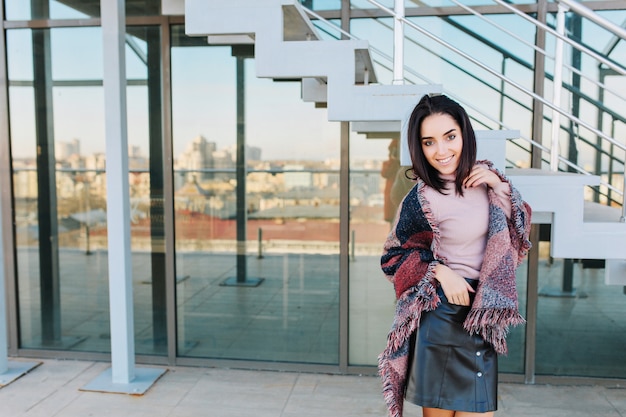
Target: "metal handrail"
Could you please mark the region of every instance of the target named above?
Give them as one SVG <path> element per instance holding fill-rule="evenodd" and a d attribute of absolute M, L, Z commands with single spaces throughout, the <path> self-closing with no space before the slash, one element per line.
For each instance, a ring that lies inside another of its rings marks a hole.
<path fill-rule="evenodd" d="M 504 81 L 543 103 L 554 110 L 556 114 L 562 114 L 575 123 L 586 128 L 621 149 L 626 149 L 626 147 L 611 137 L 596 129 L 592 126 L 584 122 L 575 116 L 557 108 L 550 103 L 537 96 L 531 91 L 519 86 L 512 80 L 498 73 L 465 55 L 461 53 L 462 56 Z M 405 18 L 401 18 L 402 21 L 427 36 L 455 52 L 460 53 L 457 49 L 443 41 L 441 41 L 423 29 L 417 27 Z M 562 157 L 557 153 L 559 161 L 578 172 L 588 175 L 592 175 L 581 167 Z M 574 42 L 559 34 L 550 28 L 531 18 L 531 23 L 542 27 L 555 36 L 563 38 L 563 41 L 571 44 Z M 353 35 L 341 30 L 335 25 L 326 21 L 322 17 L 311 11 L 311 15 L 327 24 L 333 25 L 334 29 L 339 31 L 351 39 L 359 39 Z M 549 149 L 538 143 L 526 137 L 520 137 L 525 141 L 547 153 L 551 153 Z M 373 4 L 390 15 L 397 19 L 394 13 L 388 8 L 373 0 L 368 0 L 369 3 Z M 486 115 L 479 110 L 474 108 L 477 113 L 500 126 L 505 127 L 503 123 Z M 599 61 L 614 68 L 619 72 L 621 67 L 611 61 L 604 59 L 600 57 Z M 563 67 L 568 68 L 573 72 L 579 73 L 579 74 L 598 86 L 602 87 L 602 84 L 590 79 L 576 69 L 565 65 Z M 543 54 L 549 58 L 553 58 L 543 50 L 522 40 L 520 41 Z M 424 81 L 432 83 L 430 80 L 426 80 L 423 75 L 415 73 L 410 68 L 404 69 Z M 613 190 L 622 195 L 625 194 L 611 185 L 602 181 L 603 185 Z M 381 51 L 371 48 L 375 52 L 389 61 L 394 61 Z M 456 4 L 469 11 L 476 14 L 471 8 L 466 7 L 454 0 L 451 0 Z M 587 52 L 591 55 L 598 55 L 584 47 L 582 47 L 583 52 Z M 516 10 L 513 11 L 516 12 L 526 19 L 527 16 Z M 504 31 L 514 37 L 518 38 L 509 32 Z M 491 23 L 490 19 L 483 19 Z M 492 23 L 495 26 L 503 29 L 496 24 Z M 616 97 L 621 98 L 617 93 Z"/>
<path fill-rule="evenodd" d="M 447 95 L 464 104 L 467 108 L 471 109 L 475 112 L 501 128 L 506 129 L 513 129 L 513 127 L 507 125 L 501 121 L 494 118 L 484 113 L 478 108 L 469 103 L 465 103 L 460 97 L 455 97 L 453 93 L 444 88 L 443 92 Z M 360 40 L 360 38 L 344 30 L 315 12 L 303 6 L 305 12 L 326 25 L 337 31 L 346 37 L 353 40 Z M 404 67 L 404 71 L 429 84 L 436 84 L 436 82 L 415 71 L 410 67 Z M 384 59 L 389 63 L 393 63 L 393 58 L 384 52 L 377 48 L 370 46 L 370 50 Z M 531 139 L 524 136 L 519 137 L 523 140 L 549 154 L 549 148 L 545 147 L 541 144 Z M 392 68 L 377 60 L 373 61 L 387 70 L 391 72 Z M 574 165 L 573 166 L 578 172 L 589 174 L 581 167 Z M 379 21 L 376 21 L 388 29 L 393 30 L 393 28 Z M 563 157 L 560 157 L 560 160 L 565 163 L 570 161 Z M 414 43 L 423 48 L 426 48 L 414 41 Z M 449 64 L 454 65 L 453 62 L 446 60 Z M 426 50 L 434 54 L 435 53 L 427 49 Z M 472 76 L 471 72 L 466 74 Z M 486 127 L 485 123 L 481 123 Z"/>
<path fill-rule="evenodd" d="M 542 103 L 546 106 L 567 117 L 579 125 L 584 127 L 593 133 L 605 139 L 619 148 L 626 151 L 626 146 L 618 142 L 613 138 L 577 117 L 572 115 L 556 106 L 549 101 L 538 95 L 534 92 L 526 88 L 515 81 L 499 73 L 499 72 L 484 64 L 467 53 L 459 49 L 433 34 L 415 24 L 404 17 L 403 22 L 409 26 L 438 43 L 478 66 L 489 73 Z M 382 10 L 392 15 L 394 12 L 385 6 L 374 0 L 366 0 L 377 6 Z M 500 0 L 493 0 L 498 2 Z"/>
<path fill-rule="evenodd" d="M 488 24 L 496 28 L 510 36 L 514 38 L 525 45 L 547 57 L 552 58 L 545 49 L 538 47 L 538 46 L 527 41 L 521 37 L 489 19 L 472 8 L 468 6 L 463 4 L 457 0 L 450 0 L 450 1 L 483 21 Z"/>
<path fill-rule="evenodd" d="M 614 24 L 600 16 L 585 6 L 577 2 L 570 0 L 557 0 L 561 3 L 567 5 L 571 9 L 580 15 L 592 21 L 607 30 L 611 31 L 617 36 L 623 39 L 626 39 L 626 29 Z"/>
<path fill-rule="evenodd" d="M 606 58 L 592 50 L 565 36 L 556 31 L 549 26 L 518 10 L 514 7 L 502 0 L 491 0 L 502 6 L 536 26 L 548 32 L 559 39 L 582 52 L 587 54 L 596 60 L 601 62 L 622 75 L 626 75 L 626 68 L 623 67 Z"/>

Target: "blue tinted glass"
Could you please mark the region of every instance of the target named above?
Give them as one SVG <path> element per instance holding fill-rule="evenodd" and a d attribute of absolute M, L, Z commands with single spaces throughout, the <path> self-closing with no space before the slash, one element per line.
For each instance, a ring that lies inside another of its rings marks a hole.
<path fill-rule="evenodd" d="M 5 0 L 6 20 L 56 19 L 75 19 L 96 18 L 100 17 L 100 0 L 34 0 L 30 1 L 18 0 Z M 127 16 L 151 16 L 160 14 L 160 0 L 125 0 L 125 12 Z"/>
<path fill-rule="evenodd" d="M 7 20 L 53 19 L 80 19 L 100 16 L 100 0 L 35 0 L 31 1 L 15 0 L 5 0 L 5 12 Z"/>
<path fill-rule="evenodd" d="M 341 8 L 341 0 L 300 0 L 301 4 L 306 7 L 313 10 L 337 10 Z"/>

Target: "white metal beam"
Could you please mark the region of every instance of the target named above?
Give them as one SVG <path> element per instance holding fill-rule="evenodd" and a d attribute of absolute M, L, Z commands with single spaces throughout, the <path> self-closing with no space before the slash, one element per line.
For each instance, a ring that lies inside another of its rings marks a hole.
<path fill-rule="evenodd" d="M 165 371 L 158 369 L 135 370 L 134 357 L 135 353 L 134 334 L 133 296 L 130 239 L 130 206 L 128 168 L 127 113 L 125 59 L 125 17 L 124 0 L 101 1 L 101 12 L 103 39 L 103 77 L 105 108 L 106 166 L 107 190 L 107 219 L 110 321 L 112 366 L 83 388 L 84 390 L 136 394 L 143 394 Z"/>

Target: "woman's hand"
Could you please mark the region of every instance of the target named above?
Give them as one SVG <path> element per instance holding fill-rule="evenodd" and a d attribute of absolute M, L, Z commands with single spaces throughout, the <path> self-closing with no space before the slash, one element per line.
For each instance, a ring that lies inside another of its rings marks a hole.
<path fill-rule="evenodd" d="M 468 176 L 464 182 L 464 187 L 469 188 L 476 187 L 480 185 L 485 184 L 490 187 L 494 188 L 502 182 L 498 175 L 492 171 L 488 169 L 485 165 L 475 165 Z"/>
<path fill-rule="evenodd" d="M 460 275 L 453 271 L 445 265 L 440 264 L 435 267 L 435 277 L 440 283 L 444 293 L 449 303 L 465 306 L 470 306 L 470 299 L 469 292 L 476 292 L 469 283 Z"/>

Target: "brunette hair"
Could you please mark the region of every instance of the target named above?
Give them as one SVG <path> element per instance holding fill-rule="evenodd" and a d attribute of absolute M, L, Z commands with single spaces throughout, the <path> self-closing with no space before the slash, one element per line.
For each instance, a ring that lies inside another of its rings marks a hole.
<path fill-rule="evenodd" d="M 459 165 L 456 171 L 455 186 L 456 191 L 459 195 L 463 195 L 463 182 L 467 177 L 476 162 L 476 154 L 477 150 L 475 134 L 468 115 L 462 106 L 455 101 L 444 95 L 438 95 L 434 96 L 424 95 L 411 113 L 408 123 L 407 135 L 409 151 L 411 157 L 413 174 L 421 179 L 429 186 L 443 193 L 445 188 L 445 181 L 439 176 L 439 172 L 429 164 L 424 155 L 421 142 L 421 128 L 423 120 L 427 117 L 434 114 L 448 114 L 456 121 L 460 128 L 463 142 Z"/>

